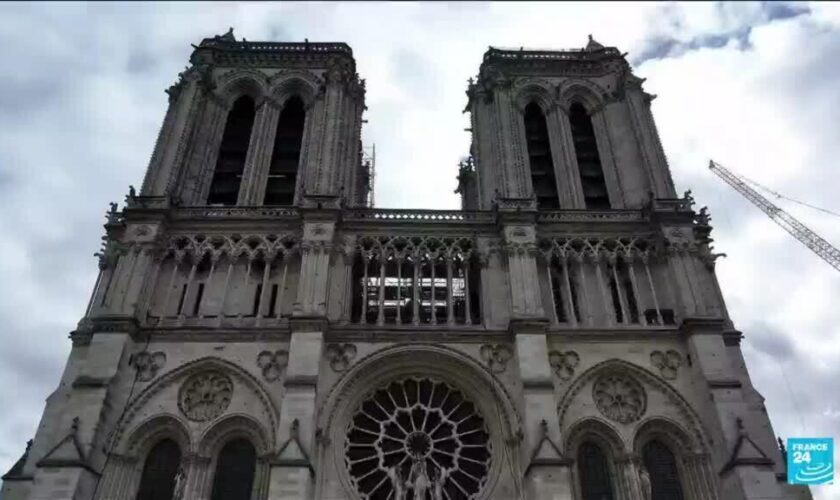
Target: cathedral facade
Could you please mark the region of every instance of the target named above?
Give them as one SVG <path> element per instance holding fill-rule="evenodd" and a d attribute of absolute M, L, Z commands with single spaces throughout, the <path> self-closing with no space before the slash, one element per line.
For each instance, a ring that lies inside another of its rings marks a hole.
<path fill-rule="evenodd" d="M 108 212 L 96 283 L 87 310 L 71 338 L 73 348 L 58 387 L 48 398 L 37 432 L 20 461 L 3 477 L 2 500 L 475 500 L 686 500 L 809 499 L 810 492 L 786 485 L 783 459 L 761 397 L 751 384 L 740 349 L 741 335 L 729 318 L 715 274 L 708 213 L 695 207 L 690 194 L 677 195 L 650 110 L 651 99 L 621 52 L 591 40 L 585 49 L 556 51 L 489 49 L 467 91 L 473 143 L 457 174 L 462 211 L 380 209 L 370 206 L 371 169 L 360 148 L 366 89 L 346 43 L 238 42 L 231 32 L 201 41 L 169 93 L 169 105 L 142 187 Z"/>

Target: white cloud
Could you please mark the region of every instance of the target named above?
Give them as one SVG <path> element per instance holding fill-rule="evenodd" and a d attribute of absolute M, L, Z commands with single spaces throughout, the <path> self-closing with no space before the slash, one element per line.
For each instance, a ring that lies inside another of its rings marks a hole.
<path fill-rule="evenodd" d="M 730 256 L 719 261 L 718 274 L 734 320 L 745 333 L 744 351 L 755 384 L 764 395 L 778 435 L 798 435 L 800 416 L 811 432 L 840 438 L 840 396 L 835 389 L 840 359 L 840 313 L 835 306 L 840 284 L 836 273 L 704 168 L 709 157 L 786 194 L 840 211 L 835 190 L 840 81 L 840 10 L 836 3 L 801 4 L 511 3 L 362 3 L 0 4 L 0 55 L 8 69 L 0 83 L 0 259 L 0 315 L 4 348 L 0 354 L 0 401 L 10 401 L 0 433 L 0 471 L 7 469 L 21 453 L 26 436 L 33 435 L 46 395 L 54 389 L 70 345 L 66 336 L 84 310 L 96 271 L 94 258 L 107 201 L 121 199 L 129 184 L 139 185 L 166 107 L 165 89 L 188 62 L 190 44 L 235 25 L 237 35 L 253 40 L 334 40 L 350 42 L 368 87 L 365 142 L 377 144 L 377 200 L 382 207 L 456 208 L 455 165 L 469 149 L 468 116 L 463 115 L 465 80 L 476 73 L 486 46 L 572 47 L 585 45 L 587 34 L 630 53 L 649 91 L 659 95 L 653 109 L 678 187 L 693 189 L 698 203 L 710 205 L 718 248 Z M 840 227 L 835 218 L 784 204 L 830 241 L 840 244 Z M 818 500 L 840 499 L 840 486 L 814 489 Z M 781 384 L 780 355 L 794 396 Z"/>

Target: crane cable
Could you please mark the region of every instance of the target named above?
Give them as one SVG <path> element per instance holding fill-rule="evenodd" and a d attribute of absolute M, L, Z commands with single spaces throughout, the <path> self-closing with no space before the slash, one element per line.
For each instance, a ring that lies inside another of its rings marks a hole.
<path fill-rule="evenodd" d="M 835 212 L 831 210 L 823 208 L 804 202 L 786 196 L 759 183 L 740 174 L 735 174 L 743 180 L 768 193 L 778 199 L 782 199 L 816 210 L 836 217 L 840 217 L 840 213 Z M 716 164 L 720 165 L 719 163 L 715 162 Z"/>

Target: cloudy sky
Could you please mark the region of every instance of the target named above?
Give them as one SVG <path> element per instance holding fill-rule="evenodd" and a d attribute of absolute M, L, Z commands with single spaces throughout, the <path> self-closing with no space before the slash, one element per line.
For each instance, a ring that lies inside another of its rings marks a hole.
<path fill-rule="evenodd" d="M 734 320 L 747 337 L 743 346 L 754 381 L 764 396 L 777 433 L 782 436 L 840 436 L 840 308 L 840 275 L 706 170 L 709 157 L 786 195 L 840 212 L 836 185 L 840 142 L 840 4 L 733 3 L 653 4 L 443 4 L 192 3 L 174 4 L 5 4 L 0 5 L 0 131 L 0 343 L 0 401 L 4 404 L 0 438 L 0 473 L 12 465 L 36 428 L 46 396 L 55 388 L 70 346 L 67 336 L 81 316 L 96 276 L 95 258 L 108 201 L 121 201 L 129 184 L 140 185 L 167 103 L 164 92 L 187 63 L 192 44 L 234 26 L 240 38 L 279 41 L 346 41 L 353 47 L 360 73 L 368 82 L 365 144 L 377 146 L 377 206 L 456 209 L 455 180 L 458 159 L 468 151 L 467 116 L 462 114 L 466 79 L 475 74 L 486 46 L 581 48 L 590 32 L 601 42 L 627 51 L 638 75 L 647 78 L 646 90 L 659 95 L 652 107 L 679 191 L 691 188 L 699 204 L 711 207 L 717 250 L 729 254 L 716 267 Z M 840 245 L 839 218 L 779 202 L 827 239 Z M 818 500 L 840 499 L 839 485 L 814 489 Z"/>

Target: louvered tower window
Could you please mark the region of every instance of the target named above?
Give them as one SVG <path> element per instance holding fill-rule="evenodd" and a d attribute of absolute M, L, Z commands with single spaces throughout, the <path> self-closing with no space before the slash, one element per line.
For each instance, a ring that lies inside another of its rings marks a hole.
<path fill-rule="evenodd" d="M 531 103 L 525 108 L 524 121 L 532 184 L 539 209 L 552 209 L 559 208 L 559 200 L 546 120 L 541 108 L 535 103 Z"/>
<path fill-rule="evenodd" d="M 140 484 L 136 500 L 172 500 L 175 484 L 175 479 L 181 460 L 181 452 L 178 444 L 169 439 L 164 439 L 156 444 L 150 451 L 145 460 L 141 477 Z"/>
<path fill-rule="evenodd" d="M 218 458 L 214 476 L 211 500 L 251 500 L 256 462 L 256 453 L 252 444 L 247 439 L 236 439 L 227 443 L 220 452 Z"/>
<path fill-rule="evenodd" d="M 610 209 L 610 204 L 594 131 L 591 120 L 587 112 L 580 103 L 575 103 L 570 107 L 569 114 L 571 130 L 581 181 L 585 204 L 587 209 Z"/>
<path fill-rule="evenodd" d="M 235 101 L 228 115 L 207 202 L 209 204 L 235 205 L 237 201 L 255 115 L 255 108 L 253 99 L 248 96 L 243 96 Z"/>
<path fill-rule="evenodd" d="M 280 115 L 276 131 L 273 150 L 264 201 L 264 205 L 294 205 L 294 200 L 296 183 L 299 165 L 305 118 L 305 108 L 300 98 L 292 97 L 286 103 Z"/>
<path fill-rule="evenodd" d="M 658 440 L 652 440 L 645 445 L 642 452 L 642 459 L 651 479 L 651 500 L 683 500 L 684 496 L 681 485 L 676 460 L 670 449 Z"/>
<path fill-rule="evenodd" d="M 608 463 L 605 455 L 601 447 L 591 442 L 584 442 L 578 449 L 577 458 L 582 500 L 613 500 L 612 480 Z"/>

